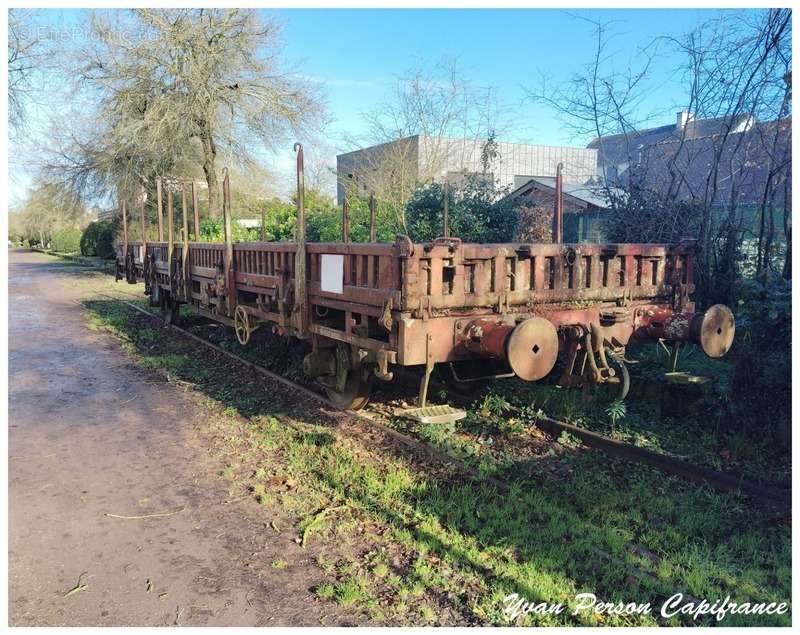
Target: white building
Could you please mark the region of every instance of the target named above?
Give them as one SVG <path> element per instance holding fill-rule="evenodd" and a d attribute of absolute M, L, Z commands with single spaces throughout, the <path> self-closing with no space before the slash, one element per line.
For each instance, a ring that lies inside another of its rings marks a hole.
<path fill-rule="evenodd" d="M 405 171 L 404 178 L 413 182 L 432 179 L 441 182 L 446 177 L 453 181 L 467 174 L 483 173 L 485 140 L 445 138 L 416 135 L 388 143 L 365 148 L 337 156 L 337 199 L 341 204 L 347 185 L 358 188 L 359 194 L 369 194 L 374 187 L 374 178 L 371 173 L 400 170 Z M 488 161 L 487 175 L 494 179 L 500 187 L 518 187 L 532 178 L 555 176 L 558 163 L 562 163 L 565 182 L 584 183 L 597 175 L 597 149 L 498 142 L 493 146 L 497 156 Z"/>

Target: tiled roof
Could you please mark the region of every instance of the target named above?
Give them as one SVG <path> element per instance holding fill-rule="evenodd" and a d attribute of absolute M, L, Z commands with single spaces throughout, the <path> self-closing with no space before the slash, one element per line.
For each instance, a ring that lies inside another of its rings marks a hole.
<path fill-rule="evenodd" d="M 606 189 L 602 187 L 595 185 L 579 183 L 567 183 L 565 182 L 563 186 L 565 195 L 573 198 L 579 201 L 602 209 L 608 207 L 609 203 L 606 194 Z M 525 183 L 510 193 L 507 197 L 513 197 L 524 196 L 532 186 L 542 186 L 555 191 L 555 178 L 551 177 L 537 177 L 530 179 Z"/>

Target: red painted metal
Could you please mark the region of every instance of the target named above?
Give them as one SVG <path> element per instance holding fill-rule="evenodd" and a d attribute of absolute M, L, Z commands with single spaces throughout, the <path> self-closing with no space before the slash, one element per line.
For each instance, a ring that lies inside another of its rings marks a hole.
<path fill-rule="evenodd" d="M 606 355 L 621 354 L 630 341 L 696 342 L 712 357 L 722 356 L 730 347 L 735 327 L 727 307 L 716 307 L 698 314 L 692 302 L 694 243 L 686 240 L 677 245 L 653 244 L 581 244 L 545 243 L 466 244 L 450 236 L 420 244 L 399 236 L 395 243 L 305 243 L 302 146 L 297 145 L 298 209 L 297 242 L 233 243 L 230 237 L 230 188 L 227 170 L 222 182 L 226 243 L 176 242 L 173 230 L 171 189 L 168 193 L 169 241 L 145 244 L 157 286 L 170 291 L 169 260 L 175 252 L 183 283 L 172 300 L 192 305 L 198 312 L 231 325 L 238 305 L 239 327 L 255 328 L 268 322 L 280 333 L 311 340 L 314 352 L 336 350 L 337 373 L 370 370 L 383 379 L 391 376 L 388 365 L 425 366 L 429 371 L 435 364 L 489 357 L 507 364 L 523 378 L 538 379 L 552 369 L 551 358 L 560 351 L 572 360 L 577 376 L 563 378 L 566 385 L 584 385 L 586 381 L 605 381 L 614 376 Z M 336 261 L 341 285 L 325 286 L 322 271 Z M 125 260 L 125 240 L 119 261 L 133 268 L 129 275 L 143 279 L 143 262 Z M 343 232 L 349 226 L 346 210 L 343 214 Z M 127 225 L 123 201 L 123 235 Z M 188 211 L 184 203 L 184 233 Z"/>
<path fill-rule="evenodd" d="M 562 172 L 563 164 L 559 163 L 557 167 L 555 186 L 555 192 L 554 209 L 552 239 L 554 243 L 563 243 L 563 176 Z"/>

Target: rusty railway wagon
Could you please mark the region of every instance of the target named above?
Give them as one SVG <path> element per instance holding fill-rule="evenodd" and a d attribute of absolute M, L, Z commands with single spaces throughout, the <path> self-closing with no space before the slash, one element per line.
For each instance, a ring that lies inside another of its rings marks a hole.
<path fill-rule="evenodd" d="M 624 349 L 629 342 L 661 340 L 672 347 L 672 369 L 681 343 L 696 342 L 712 359 L 724 355 L 731 346 L 735 328 L 731 310 L 720 304 L 698 314 L 692 301 L 694 248 L 692 240 L 676 244 L 562 244 L 561 180 L 559 171 L 552 244 L 468 244 L 448 235 L 446 209 L 443 237 L 420 245 L 401 235 L 393 244 L 375 243 L 375 212 L 372 204 L 370 243 L 349 243 L 347 205 L 343 206 L 343 242 L 309 244 L 305 239 L 303 152 L 297 144 L 298 217 L 295 242 L 232 242 L 230 190 L 227 170 L 223 183 L 224 243 L 190 242 L 187 187 L 180 185 L 183 226 L 176 241 L 171 188 L 168 193 L 166 241 L 163 237 L 162 181 L 157 181 L 159 241 L 128 241 L 128 207 L 123 203 L 123 239 L 117 246 L 117 275 L 132 283 L 143 281 L 152 306 L 160 306 L 167 321 L 176 321 L 180 304 L 190 305 L 194 312 L 233 328 L 240 343 L 247 344 L 255 329 L 268 325 L 277 334 L 308 340 L 311 348 L 303 363 L 305 373 L 321 384 L 338 407 L 358 409 L 367 403 L 373 379 L 391 381 L 397 365 L 421 369 L 419 405 L 425 407 L 430 376 L 436 368 L 451 389 L 472 394 L 476 385 L 489 379 L 516 376 L 526 381 L 539 381 L 552 372 L 560 353 L 562 362 L 557 381 L 563 386 L 584 387 L 606 384 L 622 399 L 629 388 Z M 195 239 L 199 222 L 196 190 L 191 183 Z M 146 235 L 144 207 L 144 189 L 138 203 L 142 237 Z"/>

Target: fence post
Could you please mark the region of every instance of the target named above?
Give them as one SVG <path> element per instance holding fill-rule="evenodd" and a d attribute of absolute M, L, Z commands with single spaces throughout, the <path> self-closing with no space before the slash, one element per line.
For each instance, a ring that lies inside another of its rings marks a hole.
<path fill-rule="evenodd" d="M 128 230 L 127 207 L 127 203 L 123 199 L 121 206 L 122 210 L 123 232 L 124 258 L 127 259 L 128 249 Z"/>
<path fill-rule="evenodd" d="M 449 231 L 449 184 L 447 179 L 445 179 L 443 187 L 444 199 L 443 224 L 443 237 L 448 238 L 450 234 Z"/>
<path fill-rule="evenodd" d="M 558 163 L 557 170 L 555 188 L 554 212 L 552 236 L 554 243 L 563 243 L 563 177 L 562 173 L 563 163 Z"/>
<path fill-rule="evenodd" d="M 139 200 L 139 207 L 141 228 L 142 238 L 141 236 L 142 244 L 142 263 L 144 263 L 146 252 L 146 245 L 147 241 L 146 234 L 146 225 L 145 202 L 146 195 L 143 183 L 140 187 Z"/>
<path fill-rule="evenodd" d="M 174 225 L 173 196 L 172 189 L 168 189 L 167 194 L 167 228 L 168 234 L 167 257 L 167 269 L 170 288 L 170 300 L 175 302 L 175 294 L 174 283 L 172 273 L 172 266 L 174 251 Z"/>

